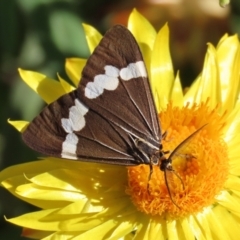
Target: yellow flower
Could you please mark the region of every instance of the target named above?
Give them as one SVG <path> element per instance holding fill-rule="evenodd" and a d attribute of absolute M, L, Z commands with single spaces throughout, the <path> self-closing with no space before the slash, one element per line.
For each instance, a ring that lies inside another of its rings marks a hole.
<path fill-rule="evenodd" d="M 179 154 L 175 154 L 173 165 L 176 175 L 172 173 L 166 173 L 169 186 L 169 193 L 165 184 L 164 173 L 155 167 L 147 190 L 149 171 L 149 166 L 142 165 L 131 167 L 114 166 L 94 163 L 77 162 L 51 158 L 15 166 L 6 169 L 0 173 L 1 184 L 17 197 L 42 209 L 38 211 L 7 220 L 12 223 L 23 227 L 23 235 L 30 238 L 49 240 L 50 239 L 165 239 L 173 240 L 178 239 L 184 240 L 203 239 L 237 239 L 240 234 L 240 163 L 240 152 L 239 148 L 240 138 L 237 133 L 240 128 L 239 80 L 240 48 L 237 36 L 224 36 L 216 48 L 209 44 L 202 72 L 184 95 L 180 83 L 179 74 L 175 78 L 169 51 L 168 40 L 169 31 L 166 24 L 157 34 L 146 18 L 145 20 L 135 9 L 130 16 L 128 27 L 138 41 L 146 63 L 157 108 L 163 132 L 167 131 L 167 136 L 162 140 L 164 150 L 173 149 L 193 132 L 200 129 L 184 146 Z M 52 80 L 41 74 L 19 69 L 20 74 L 25 82 L 30 85 L 48 104 L 74 88 L 59 77 L 59 82 Z M 82 59 L 67 59 L 66 70 L 75 87 L 78 83 L 80 73 L 87 60 Z M 90 26 L 84 25 L 90 51 L 92 51 L 101 38 L 100 34 Z M 24 131 L 27 122 L 23 121 L 9 122 L 20 131 Z"/>

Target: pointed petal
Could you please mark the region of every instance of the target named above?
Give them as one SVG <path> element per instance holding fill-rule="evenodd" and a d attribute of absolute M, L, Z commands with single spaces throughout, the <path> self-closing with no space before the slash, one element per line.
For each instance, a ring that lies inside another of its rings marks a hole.
<path fill-rule="evenodd" d="M 184 219 L 179 220 L 179 222 L 181 226 L 183 234 L 183 236 L 180 236 L 180 239 L 193 240 L 195 240 L 195 237 L 192 231 L 191 227 L 187 218 L 182 218 Z"/>
<path fill-rule="evenodd" d="M 154 95 L 156 90 L 157 93 L 158 91 L 158 95 L 160 98 L 160 109 L 165 109 L 166 106 L 169 101 L 170 91 L 171 91 L 174 80 L 174 72 L 171 59 L 169 48 L 169 29 L 167 25 L 167 23 L 159 32 L 155 40 L 154 47 L 152 52 L 151 63 L 151 74 L 150 72 L 151 80 L 151 84 L 153 92 Z"/>
<path fill-rule="evenodd" d="M 239 218 L 240 214 L 240 203 L 238 198 L 236 198 L 230 194 L 226 191 L 222 191 L 216 198 L 219 204 L 225 208 L 230 212 L 233 214 L 236 214 Z"/>
<path fill-rule="evenodd" d="M 151 239 L 152 236 L 149 233 L 149 229 L 151 225 L 151 219 L 141 216 L 138 221 L 142 224 L 139 224 L 134 237 L 134 240 L 149 239 Z M 159 239 L 161 239 L 161 232 L 159 232 Z"/>
<path fill-rule="evenodd" d="M 235 133 L 238 132 L 240 129 L 240 124 L 239 120 L 240 116 L 240 109 L 239 107 L 235 107 L 231 112 L 229 112 L 227 119 L 227 125 L 225 128 L 224 135 L 224 139 L 227 144 L 228 142 L 229 147 L 229 151 L 233 151 L 239 153 L 238 148 L 234 148 L 235 145 L 240 143 L 240 136 L 237 134 Z M 230 158 L 231 159 L 232 155 Z M 239 155 L 238 153 L 237 155 Z"/>
<path fill-rule="evenodd" d="M 77 171 L 65 169 L 54 169 L 54 170 L 42 173 L 30 178 L 29 180 L 33 183 L 34 183 L 34 185 L 48 188 L 52 188 L 54 185 L 54 188 L 63 190 L 68 191 L 73 191 L 78 192 L 80 191 L 78 186 L 74 187 L 74 183 L 81 179 L 78 178 L 79 174 Z"/>
<path fill-rule="evenodd" d="M 225 109 L 231 110 L 234 106 L 238 96 L 239 92 L 239 79 L 240 67 L 239 69 L 240 61 L 240 52 L 239 41 L 237 35 L 233 35 L 235 36 L 228 37 L 221 40 L 217 47 L 217 56 L 219 67 L 220 78 L 222 97 L 222 101 L 224 105 Z"/>
<path fill-rule="evenodd" d="M 30 183 L 31 184 L 23 184 L 16 188 L 16 193 L 21 196 L 25 198 L 32 199 L 43 200 L 47 202 L 56 201 L 62 201 L 71 202 L 80 200 L 84 197 L 78 192 L 77 192 L 66 190 L 67 191 L 50 188 L 47 188 L 39 187 L 35 185 Z"/>
<path fill-rule="evenodd" d="M 177 228 L 176 225 L 176 221 L 174 220 L 172 221 L 167 222 L 167 227 L 168 239 L 171 240 L 177 240 L 179 239 L 178 234 Z"/>
<path fill-rule="evenodd" d="M 120 238 L 125 236 L 130 233 L 131 233 L 135 226 L 137 221 L 137 214 L 132 214 L 128 216 L 127 216 L 125 220 L 126 221 L 121 221 L 114 230 L 109 237 L 109 239 L 120 239 Z"/>
<path fill-rule="evenodd" d="M 203 70 L 199 79 L 198 80 L 199 82 L 195 85 L 194 92 L 191 86 L 189 90 L 184 97 L 184 103 L 189 102 L 193 103 L 194 102 L 199 103 L 203 101 L 205 102 L 210 96 L 211 100 L 210 102 L 209 100 L 210 107 L 214 108 L 215 106 L 216 108 L 217 103 L 221 102 L 220 88 L 219 75 L 217 63 L 216 52 L 214 48 L 211 44 L 208 45 L 208 49 L 205 58 Z M 194 98 L 194 101 L 192 101 L 192 98 Z"/>
<path fill-rule="evenodd" d="M 61 77 L 59 74 L 57 74 L 59 81 L 61 84 L 66 93 L 68 93 L 74 90 L 75 88 L 62 78 Z"/>
<path fill-rule="evenodd" d="M 34 229 L 38 230 L 51 231 L 55 231 L 60 230 L 59 221 L 44 221 L 44 218 L 49 216 L 54 213 L 57 209 L 49 209 L 47 210 L 43 210 L 30 213 L 26 214 L 20 216 L 15 218 L 7 219 L 7 221 L 16 225 L 21 226 L 27 228 L 34 226 Z"/>
<path fill-rule="evenodd" d="M 155 30 L 148 20 L 144 17 L 135 9 L 134 9 L 130 15 L 128 22 L 128 28 L 132 33 L 136 39 L 139 45 L 141 51 L 143 55 L 144 61 L 146 65 L 149 74 L 150 72 L 151 52 L 152 52 L 156 36 L 156 32 Z M 144 29 L 148 29 L 145 32 Z"/>
<path fill-rule="evenodd" d="M 83 27 L 85 32 L 86 38 L 90 52 L 91 55 L 92 53 L 96 47 L 99 43 L 102 38 L 102 36 L 96 29 L 89 25 L 85 24 L 83 24 Z"/>
<path fill-rule="evenodd" d="M 34 161 L 27 163 L 20 164 L 9 167 L 5 169 L 0 172 L 0 182 L 6 179 L 21 175 L 24 179 L 25 182 L 26 180 L 23 174 L 29 175 L 33 173 L 33 168 L 34 170 L 35 175 L 36 174 L 48 171 L 52 169 L 60 168 L 59 167 L 59 163 L 58 165 L 57 161 L 40 160 L 38 161 Z"/>
<path fill-rule="evenodd" d="M 207 209 L 206 207 L 202 213 L 198 213 L 195 217 L 202 235 L 202 238 L 207 240 L 210 239 L 214 239 L 212 238 L 211 225 L 209 223 L 208 216 L 209 212 L 212 212 L 212 208 L 210 205 Z"/>
<path fill-rule="evenodd" d="M 79 234 L 79 231 L 75 232 L 63 231 L 57 231 L 59 232 L 55 232 L 46 237 L 41 239 L 42 240 L 56 240 L 54 239 L 60 240 L 72 239 L 71 240 L 77 239 L 77 240 L 82 238 L 78 238 Z M 74 237 L 77 236 L 77 238 Z"/>
<path fill-rule="evenodd" d="M 67 58 L 65 64 L 65 70 L 68 76 L 71 80 L 75 86 L 78 86 L 81 76 L 81 73 L 83 69 L 86 64 L 87 59 L 73 58 Z"/>
<path fill-rule="evenodd" d="M 11 125 L 20 132 L 22 133 L 26 128 L 29 123 L 28 121 L 12 121 L 8 119 L 8 123 Z"/>
<path fill-rule="evenodd" d="M 163 226 L 167 227 L 165 223 L 164 225 L 162 219 L 159 223 L 159 220 L 155 219 L 152 219 L 150 222 L 148 229 L 147 235 L 148 237 L 148 239 L 166 239 L 165 234 L 163 234 Z"/>
<path fill-rule="evenodd" d="M 225 239 L 236 239 L 236 236 L 240 236 L 240 226 L 239 222 L 235 220 L 231 212 L 230 212 L 225 208 L 221 206 L 218 206 L 213 209 L 213 210 L 216 217 L 220 222 L 222 230 L 223 228 L 229 236 L 229 238 L 222 238 Z M 223 236 L 224 235 L 220 235 L 221 233 L 219 235 L 219 236 Z M 224 222 L 221 221 L 222 220 L 224 220 Z M 219 237 L 218 239 L 220 239 Z"/>
<path fill-rule="evenodd" d="M 235 191 L 239 193 L 240 196 L 240 181 L 239 177 L 231 175 L 230 174 L 226 182 L 225 183 L 225 188 L 231 191 Z"/>
<path fill-rule="evenodd" d="M 176 76 L 175 80 L 173 84 L 173 87 L 170 94 L 170 99 L 172 102 L 174 106 L 182 107 L 183 105 L 183 98 L 184 100 L 183 94 L 181 82 L 179 76 L 179 71 Z"/>
<path fill-rule="evenodd" d="M 230 167 L 230 173 L 234 175 L 239 176 L 240 174 L 240 166 L 239 162 L 240 156 L 239 148 L 240 142 L 240 135 L 235 133 L 237 133 L 240 131 L 240 124 L 239 120 L 240 118 L 240 114 L 239 107 L 235 107 L 230 113 L 227 119 L 227 123 L 225 128 L 224 131 L 224 137 L 223 135 L 224 140 L 228 145 L 228 155 Z"/>
<path fill-rule="evenodd" d="M 64 202 L 54 201 L 42 201 L 35 199 L 29 199 L 21 196 L 16 193 L 16 191 L 17 187 L 29 181 L 25 178 L 25 174 L 30 177 L 33 176 L 33 170 L 34 168 L 34 173 L 37 174 L 43 172 L 49 171 L 52 169 L 56 169 L 60 166 L 58 165 L 56 160 L 55 162 L 46 160 L 40 160 L 42 161 L 38 161 L 27 163 L 21 164 L 9 167 L 0 172 L 0 182 L 2 186 L 14 195 L 19 198 L 33 205 L 37 206 L 41 208 L 60 207 L 62 207 L 63 203 Z"/>
<path fill-rule="evenodd" d="M 191 107 L 194 104 L 196 96 L 197 96 L 199 88 L 200 88 L 201 84 L 201 76 L 198 76 L 194 81 L 190 87 L 189 87 L 187 91 L 184 95 L 184 105 L 189 104 Z"/>
<path fill-rule="evenodd" d="M 81 214 L 84 213 L 92 213 L 101 212 L 103 208 L 96 205 L 91 204 L 91 201 L 86 198 L 84 198 L 80 200 L 69 204 L 58 211 L 58 214 L 63 216 L 63 219 L 65 214 L 65 216 L 77 213 Z"/>
<path fill-rule="evenodd" d="M 214 209 L 211 211 L 209 211 L 208 216 L 208 222 L 211 227 L 212 236 L 213 238 L 211 239 L 231 239 L 228 234 L 223 227 L 223 219 L 221 218 L 217 218 L 219 217 L 217 213 L 216 215 Z M 224 222 L 225 224 L 225 219 Z"/>
<path fill-rule="evenodd" d="M 42 74 L 36 72 L 30 71 L 26 71 L 22 69 L 19 69 L 19 72 L 22 79 L 36 92 L 40 95 L 45 102 L 49 104 L 50 103 L 54 101 L 61 96 L 65 94 L 65 92 L 62 86 L 59 82 L 49 78 Z"/>

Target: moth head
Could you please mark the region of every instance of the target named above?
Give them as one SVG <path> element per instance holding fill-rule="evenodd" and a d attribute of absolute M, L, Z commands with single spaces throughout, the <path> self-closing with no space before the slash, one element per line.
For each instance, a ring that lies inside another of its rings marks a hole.
<path fill-rule="evenodd" d="M 168 158 L 168 159 L 165 158 L 161 160 L 160 166 L 160 170 L 163 171 L 174 171 L 172 167 L 172 163 L 171 159 Z"/>

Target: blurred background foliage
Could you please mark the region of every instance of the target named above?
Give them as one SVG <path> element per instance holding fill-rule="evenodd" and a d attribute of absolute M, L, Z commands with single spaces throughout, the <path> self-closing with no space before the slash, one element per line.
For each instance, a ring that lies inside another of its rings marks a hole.
<path fill-rule="evenodd" d="M 164 23 L 169 22 L 171 38 L 171 50 L 175 71 L 180 70 L 183 86 L 188 86 L 201 71 L 206 50 L 206 43 L 211 42 L 216 45 L 221 36 L 225 33 L 231 34 L 240 32 L 240 0 L 232 1 L 230 6 L 221 9 L 217 0 L 85 0 L 0 0 L 0 115 L 0 170 L 11 165 L 28 161 L 36 160 L 38 155 L 26 147 L 21 140 L 21 135 L 7 123 L 7 119 L 18 120 L 22 119 L 30 121 L 44 106 L 43 101 L 20 79 L 17 67 L 40 72 L 52 78 L 56 78 L 56 73 L 67 79 L 64 69 L 65 57 L 88 57 L 89 53 L 81 23 L 91 24 L 103 33 L 111 26 L 117 23 L 126 25 L 129 14 L 134 7 L 147 18 L 158 31 Z M 28 212 L 34 208 L 8 194 L 4 189 L 0 188 L 0 239 L 20 239 L 21 229 L 7 223 L 3 216 L 10 218 Z"/>

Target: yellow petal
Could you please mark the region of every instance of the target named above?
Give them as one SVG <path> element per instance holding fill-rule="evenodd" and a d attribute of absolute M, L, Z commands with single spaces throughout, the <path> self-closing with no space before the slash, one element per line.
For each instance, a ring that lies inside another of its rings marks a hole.
<path fill-rule="evenodd" d="M 22 174 L 11 178 L 5 179 L 5 180 L 1 182 L 1 185 L 15 196 L 20 199 L 33 205 L 43 209 L 47 209 L 59 207 L 62 207 L 67 203 L 59 200 L 53 201 L 40 200 L 35 198 L 31 199 L 32 198 L 28 198 L 23 195 L 22 196 L 18 194 L 18 193 L 16 190 L 18 186 L 26 183 L 27 181 L 27 180 L 24 176 L 24 174 Z"/>
<path fill-rule="evenodd" d="M 238 198 L 236 198 L 230 194 L 226 191 L 222 191 L 216 198 L 219 204 L 225 208 L 229 211 L 233 213 L 239 217 L 240 217 L 240 204 Z"/>
<path fill-rule="evenodd" d="M 231 161 L 230 168 L 230 169 L 229 173 L 235 176 L 239 176 L 240 174 L 240 173 L 239 158 L 239 156 L 236 160 L 235 158 L 235 161 Z M 239 145 L 238 146 L 239 148 Z"/>
<path fill-rule="evenodd" d="M 225 108 L 226 109 L 230 110 L 233 108 L 238 97 L 239 91 L 239 79 L 240 67 L 239 69 L 240 61 L 240 50 L 239 43 L 237 35 L 229 37 L 228 37 L 221 40 L 217 47 L 217 56 L 219 67 L 220 78 L 222 97 L 222 101 Z"/>
<path fill-rule="evenodd" d="M 109 237 L 109 239 L 119 239 L 123 236 L 125 236 L 130 233 L 131 233 L 134 228 L 136 224 L 137 219 L 137 215 L 132 214 L 127 217 L 127 221 L 124 221 L 120 222 L 114 230 Z"/>
<path fill-rule="evenodd" d="M 219 221 L 221 226 L 219 227 L 221 228 L 226 232 L 228 233 L 229 237 L 227 238 L 222 237 L 224 238 L 222 239 L 236 239 L 236 236 L 240 236 L 240 226 L 238 221 L 233 217 L 232 213 L 223 207 L 219 206 L 218 206 L 214 208 L 214 213 Z M 219 235 L 219 236 L 223 236 L 224 235 L 220 235 L 221 233 L 220 231 Z M 222 224 L 222 222 L 224 219 L 224 224 Z M 218 239 L 220 239 L 219 237 Z"/>
<path fill-rule="evenodd" d="M 170 99 L 172 102 L 174 106 L 181 107 L 183 106 L 183 94 L 181 82 L 179 76 L 179 72 L 178 72 L 175 79 L 170 95 Z"/>
<path fill-rule="evenodd" d="M 102 223 L 87 230 L 78 235 L 75 239 L 83 240 L 88 239 L 108 239 L 109 233 L 110 232 L 118 225 L 118 222 L 113 219 L 109 219 L 109 220 L 102 221 Z"/>
<path fill-rule="evenodd" d="M 20 164 L 9 167 L 0 172 L 0 182 L 4 181 L 4 180 L 12 178 L 18 176 L 22 176 L 22 177 L 26 183 L 26 179 L 24 175 L 25 173 L 28 177 L 29 176 L 34 173 L 37 174 L 48 171 L 52 170 L 50 169 L 55 169 L 59 168 L 57 161 L 39 160 L 40 161 L 35 161 L 27 163 Z M 18 184 L 14 186 L 16 187 L 20 184 Z"/>
<path fill-rule="evenodd" d="M 193 233 L 196 239 L 201 239 L 203 240 L 212 239 L 209 225 L 207 221 L 207 217 L 205 213 L 207 211 L 209 211 L 209 208 L 205 209 L 205 212 L 201 213 L 198 213 L 196 216 L 192 215 L 189 218 L 189 223 L 191 227 Z M 201 225 L 202 227 L 202 228 L 200 227 Z M 205 230 L 206 227 L 206 232 Z"/>
<path fill-rule="evenodd" d="M 218 43 L 218 46 L 217 47 L 230 36 L 226 33 L 220 38 L 220 39 Z"/>
<path fill-rule="evenodd" d="M 230 191 L 235 191 L 240 193 L 240 182 L 239 177 L 231 175 L 230 174 L 225 184 L 225 188 L 230 189 L 232 190 Z"/>
<path fill-rule="evenodd" d="M 33 228 L 37 230 L 52 231 L 56 231 L 60 230 L 60 228 L 59 221 L 55 220 L 51 221 L 44 221 L 44 218 L 48 217 L 56 211 L 58 209 L 50 209 L 46 210 L 38 211 L 26 214 L 20 216 L 15 218 L 7 219 L 7 221 L 19 226 L 21 226 L 27 228 Z"/>
<path fill-rule="evenodd" d="M 160 98 L 160 109 L 165 109 L 167 104 L 168 104 L 169 100 L 170 88 L 171 90 L 174 79 L 174 73 L 170 54 L 169 47 L 169 30 L 167 24 L 159 31 L 157 35 L 152 53 L 151 62 L 151 84 L 154 95 L 156 90 L 157 91 Z"/>
<path fill-rule="evenodd" d="M 220 87 L 219 76 L 217 62 L 216 56 L 216 52 L 214 48 L 210 43 L 208 46 L 208 48 L 205 58 L 203 70 L 194 87 L 191 86 L 189 90 L 185 95 L 184 98 L 184 102 L 199 103 L 203 101 L 205 101 L 210 97 L 211 101 L 209 101 L 209 105 L 213 108 L 216 107 L 217 103 L 221 102 Z"/>
<path fill-rule="evenodd" d="M 194 81 L 191 86 L 192 87 L 189 87 L 187 92 L 185 93 L 184 98 L 184 105 L 189 104 L 190 102 L 190 106 L 194 104 L 196 96 L 197 96 L 198 92 L 198 90 L 201 86 L 201 76 L 198 76 Z"/>
<path fill-rule="evenodd" d="M 92 53 L 96 47 L 99 43 L 102 38 L 102 36 L 96 29 L 89 25 L 85 24 L 83 24 L 83 27 L 85 32 L 86 38 L 90 52 L 91 55 Z"/>
<path fill-rule="evenodd" d="M 34 184 L 42 187 L 51 188 L 54 186 L 54 188 L 63 190 L 68 191 L 72 191 L 79 192 L 79 190 L 78 186 L 75 186 L 78 180 L 81 180 L 77 177 L 79 177 L 79 172 L 77 171 L 66 169 L 54 169 L 54 170 L 42 173 L 35 176 L 29 179 Z"/>
<path fill-rule="evenodd" d="M 239 130 L 240 130 L 240 121 L 239 123 L 240 112 L 238 107 L 235 107 L 229 114 L 227 118 L 227 125 L 224 132 L 224 138 L 225 142 L 227 142 L 229 146 L 229 150 L 237 150 L 237 151 L 239 150 L 230 146 L 234 145 L 239 144 L 240 137 L 238 137 L 239 135 L 235 133 Z"/>
<path fill-rule="evenodd" d="M 139 216 L 138 220 L 140 224 L 139 223 L 136 229 L 135 238 L 140 240 L 141 239 L 149 239 L 148 236 L 148 230 L 150 226 L 151 220 L 152 219 L 141 217 Z M 161 234 L 161 232 L 158 233 Z"/>
<path fill-rule="evenodd" d="M 62 215 L 66 215 L 80 213 L 78 214 L 87 213 L 94 213 L 102 211 L 102 206 L 100 207 L 95 204 L 96 205 L 91 204 L 91 201 L 86 198 L 84 198 L 82 199 L 69 204 L 58 211 L 58 214 Z"/>
<path fill-rule="evenodd" d="M 128 28 L 132 33 L 137 41 L 143 56 L 148 72 L 149 74 L 150 72 L 151 52 L 152 52 L 156 36 L 156 32 L 155 30 L 148 20 L 144 17 L 135 9 L 134 9 L 130 15 L 128 22 Z"/>
<path fill-rule="evenodd" d="M 76 58 L 67 58 L 65 64 L 65 69 L 68 76 L 71 80 L 75 86 L 78 86 L 81 76 L 82 71 L 84 67 L 85 66 L 87 61 L 86 59 Z"/>
<path fill-rule="evenodd" d="M 215 214 L 215 209 L 212 210 L 214 211 L 209 212 L 208 215 L 208 220 L 210 227 L 211 225 L 211 230 L 213 238 L 214 239 L 231 239 L 224 228 L 223 227 L 226 223 L 224 218 L 220 218 L 222 217 L 218 215 L 220 214 Z M 224 221 L 224 225 L 223 223 L 222 221 Z"/>
<path fill-rule="evenodd" d="M 202 91 L 200 96 L 199 102 L 203 101 L 205 102 L 211 96 L 210 107 L 214 108 L 217 104 L 217 103 L 221 102 L 220 89 L 219 76 L 218 67 L 217 69 L 216 53 L 215 48 L 210 44 L 209 43 L 203 69 L 201 76 L 202 88 L 200 91 Z"/>
<path fill-rule="evenodd" d="M 176 221 L 175 220 L 167 222 L 167 227 L 168 239 L 171 240 L 179 239 L 178 236 L 178 234 L 176 226 Z"/>
<path fill-rule="evenodd" d="M 8 119 L 8 123 L 18 130 L 18 131 L 22 133 L 22 131 L 23 133 L 29 123 L 28 121 L 12 121 Z"/>
<path fill-rule="evenodd" d="M 240 114 L 239 107 L 235 107 L 229 114 L 227 119 L 227 123 L 224 130 L 224 136 L 223 136 L 225 141 L 228 145 L 228 152 L 229 162 L 231 166 L 230 171 L 233 175 L 234 174 L 240 175 L 240 167 L 239 160 L 240 156 L 239 149 L 240 139 L 240 135 L 235 133 L 237 133 L 240 131 L 240 121 L 239 123 Z"/>
<path fill-rule="evenodd" d="M 188 220 L 187 218 L 182 218 L 184 219 L 179 220 L 179 222 L 181 226 L 183 234 L 181 238 L 180 236 L 180 239 L 193 240 L 195 240 L 195 237 L 192 230 Z M 181 232 L 180 230 L 179 232 Z"/>
<path fill-rule="evenodd" d="M 42 240 L 53 240 L 57 239 L 58 240 L 65 240 L 67 239 L 76 240 L 80 239 L 78 237 L 79 231 L 77 232 L 60 231 L 59 231 L 57 232 L 55 232 L 46 237 L 41 239 Z M 76 235 L 76 239 L 75 237 Z"/>
<path fill-rule="evenodd" d="M 148 235 L 148 239 L 166 239 L 166 237 L 164 233 L 163 235 L 163 230 L 166 225 L 162 220 L 159 223 L 159 219 L 152 219 L 149 225 Z"/>
<path fill-rule="evenodd" d="M 68 93 L 74 90 L 75 88 L 67 82 L 62 78 L 61 78 L 59 74 L 57 74 L 59 80 L 62 86 L 66 93 Z"/>
<path fill-rule="evenodd" d="M 128 201 L 124 201 L 124 203 L 122 203 L 122 201 L 119 202 L 120 206 L 116 206 L 116 202 L 111 202 L 105 209 L 102 205 L 102 208 L 97 210 L 95 208 L 95 212 L 88 212 L 84 214 L 83 215 L 84 212 L 80 209 L 76 208 L 75 211 L 72 207 L 73 212 L 66 212 L 65 210 L 65 214 L 61 214 L 62 212 L 58 211 L 53 215 L 49 216 L 49 218 L 46 217 L 45 220 L 54 220 L 65 221 L 64 226 L 62 223 L 62 228 L 63 226 L 65 230 L 73 231 L 77 231 L 81 228 L 81 231 L 88 231 L 92 229 L 94 227 L 99 225 L 103 223 L 103 218 L 105 222 L 105 220 L 112 219 L 116 224 L 114 227 L 118 225 L 117 222 L 119 222 L 128 221 L 128 217 L 133 213 L 133 209 L 128 207 L 129 205 L 129 199 Z M 135 210 L 134 212 L 134 218 L 136 221 Z"/>
<path fill-rule="evenodd" d="M 65 94 L 65 92 L 62 86 L 59 82 L 49 78 L 42 74 L 36 72 L 21 70 L 23 69 L 19 69 L 19 73 L 20 73 L 22 79 L 36 92 L 40 95 L 45 102 L 49 104 L 50 103 L 54 101 L 61 96 Z"/>
<path fill-rule="evenodd" d="M 0 172 L 0 181 L 1 185 L 14 195 L 23 200 L 30 203 L 30 204 L 43 208 L 61 207 L 63 206 L 63 202 L 55 201 L 42 201 L 34 199 L 35 200 L 24 198 L 26 197 L 19 196 L 16 192 L 16 188 L 21 185 L 29 181 L 25 178 L 25 173 L 28 177 L 32 177 L 36 174 L 48 171 L 59 168 L 59 165 L 55 162 L 44 160 L 41 161 L 39 161 L 21 164 L 9 167 Z M 33 174 L 34 171 L 34 175 Z"/>
<path fill-rule="evenodd" d="M 39 187 L 35 185 L 30 183 L 31 184 L 25 184 L 18 187 L 17 186 L 16 192 L 18 195 L 26 198 L 49 201 L 49 202 L 54 201 L 66 201 L 71 202 L 80 200 L 83 196 L 77 192 L 70 191 L 58 190 L 51 188 L 47 188 Z"/>

